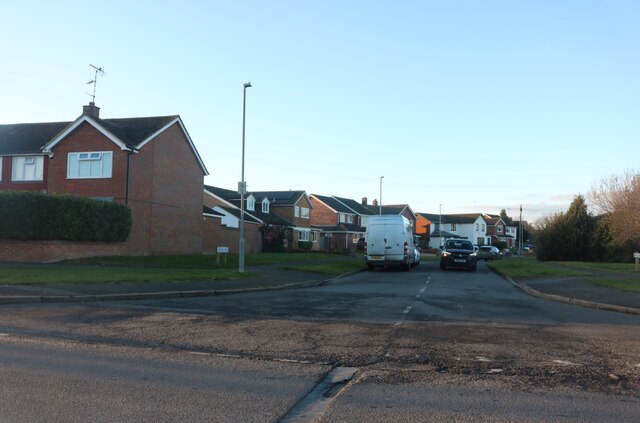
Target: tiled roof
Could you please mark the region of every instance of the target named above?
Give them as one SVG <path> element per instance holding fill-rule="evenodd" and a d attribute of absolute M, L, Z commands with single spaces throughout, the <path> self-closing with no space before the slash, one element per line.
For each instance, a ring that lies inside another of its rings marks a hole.
<path fill-rule="evenodd" d="M 8 124 L 0 125 L 0 154 L 41 154 L 43 147 L 74 122 L 54 122 L 52 123 L 36 123 Z M 109 119 L 91 118 L 97 123 L 114 135 L 129 147 L 136 148 L 143 142 L 170 122 L 178 118 L 178 116 L 163 116 L 159 117 L 127 118 L 123 119 Z"/>
<path fill-rule="evenodd" d="M 334 198 L 348 207 L 353 210 L 356 214 L 361 215 L 372 215 L 377 214 L 365 206 L 358 202 L 352 199 L 343 198 L 334 196 Z"/>
<path fill-rule="evenodd" d="M 316 194 L 311 195 L 316 198 L 337 212 L 344 213 L 354 214 L 354 210 L 351 209 L 338 200 L 334 197 L 324 196 Z"/>
<path fill-rule="evenodd" d="M 43 146 L 66 128 L 72 122 L 55 122 L 53 123 L 40 123 L 8 124 L 0 125 L 0 154 L 40 154 Z"/>
<path fill-rule="evenodd" d="M 248 192 L 256 197 L 256 201 L 261 201 L 266 197 L 270 202 L 271 206 L 292 206 L 304 195 L 306 195 L 305 191 L 262 191 Z"/>

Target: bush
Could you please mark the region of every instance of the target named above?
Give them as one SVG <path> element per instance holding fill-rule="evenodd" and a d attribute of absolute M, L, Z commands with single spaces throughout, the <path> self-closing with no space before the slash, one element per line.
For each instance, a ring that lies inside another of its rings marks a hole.
<path fill-rule="evenodd" d="M 0 239 L 35 240 L 101 241 L 106 242 L 121 242 L 127 240 L 131 227 L 131 212 L 129 208 L 120 204 L 67 195 L 51 195 L 29 192 L 0 192 Z"/>

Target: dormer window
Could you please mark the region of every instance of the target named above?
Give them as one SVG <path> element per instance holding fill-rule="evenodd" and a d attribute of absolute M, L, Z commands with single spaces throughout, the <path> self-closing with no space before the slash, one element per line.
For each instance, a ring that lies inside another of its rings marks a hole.
<path fill-rule="evenodd" d="M 255 211 L 255 199 L 253 196 L 249 196 L 247 199 L 247 210 L 251 211 Z"/>
<path fill-rule="evenodd" d="M 268 200 L 266 199 L 265 198 L 262 202 L 262 212 L 265 213 L 269 213 L 269 204 L 270 204 Z"/>

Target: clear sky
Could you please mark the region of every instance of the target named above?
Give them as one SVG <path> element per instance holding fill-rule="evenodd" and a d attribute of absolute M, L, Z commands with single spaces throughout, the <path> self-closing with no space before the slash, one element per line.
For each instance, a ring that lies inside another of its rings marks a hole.
<path fill-rule="evenodd" d="M 640 2 L 635 0 L 427 1 L 101 1 L 0 1 L 0 123 L 73 121 L 90 100 L 92 65 L 103 66 L 106 72 L 97 82 L 96 101 L 103 119 L 180 114 L 209 171 L 204 183 L 235 190 L 241 176 L 242 84 L 250 80 L 253 86 L 247 90 L 246 178 L 249 190 L 305 190 L 309 193 L 373 200 L 379 196 L 379 178 L 383 175 L 382 204 L 409 203 L 414 211 L 436 213 L 467 212 L 499 212 L 503 207 L 514 218 L 523 203 L 525 220 L 534 220 L 542 214 L 566 209 L 575 194 L 586 194 L 602 177 L 640 168 Z"/>

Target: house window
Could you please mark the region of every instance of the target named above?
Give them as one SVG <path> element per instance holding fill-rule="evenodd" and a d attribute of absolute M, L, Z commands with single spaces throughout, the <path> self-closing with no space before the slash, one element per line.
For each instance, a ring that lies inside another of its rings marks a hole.
<path fill-rule="evenodd" d="M 247 210 L 250 211 L 255 211 L 255 199 L 253 196 L 249 196 L 251 197 L 247 198 Z"/>
<path fill-rule="evenodd" d="M 353 215 L 347 215 L 347 223 L 353 223 Z"/>
<path fill-rule="evenodd" d="M 44 160 L 42 156 L 31 156 L 27 157 L 13 157 L 12 181 L 43 181 L 43 168 Z"/>
<path fill-rule="evenodd" d="M 486 231 L 486 227 L 485 224 L 482 224 L 482 231 L 485 232 Z"/>
<path fill-rule="evenodd" d="M 451 231 L 456 231 L 457 229 L 457 224 L 453 223 L 449 224 L 451 225 Z"/>
<path fill-rule="evenodd" d="M 345 223 L 346 221 L 346 215 L 343 213 L 339 213 L 339 222 L 341 223 Z"/>
<path fill-rule="evenodd" d="M 299 241 L 303 241 L 304 242 L 309 241 L 309 236 L 310 232 L 308 231 L 299 231 Z"/>
<path fill-rule="evenodd" d="M 315 231 L 311 233 L 312 235 L 312 242 L 314 242 L 314 243 L 318 241 L 318 233 L 319 232 Z"/>
<path fill-rule="evenodd" d="M 263 200 L 262 203 L 262 212 L 265 213 L 269 213 L 269 202 L 267 200 Z"/>
<path fill-rule="evenodd" d="M 294 206 L 294 217 L 300 217 L 300 210 L 299 206 Z"/>
<path fill-rule="evenodd" d="M 112 178 L 112 152 L 75 152 L 68 154 L 67 179 L 87 179 Z"/>
<path fill-rule="evenodd" d="M 479 231 L 479 224 L 477 223 L 475 224 L 476 230 L 477 231 Z"/>
<path fill-rule="evenodd" d="M 309 208 L 302 207 L 301 210 L 301 215 L 300 217 L 304 219 L 309 219 Z"/>
<path fill-rule="evenodd" d="M 499 233 L 503 233 L 503 226 L 501 225 L 497 225 L 497 232 Z"/>

